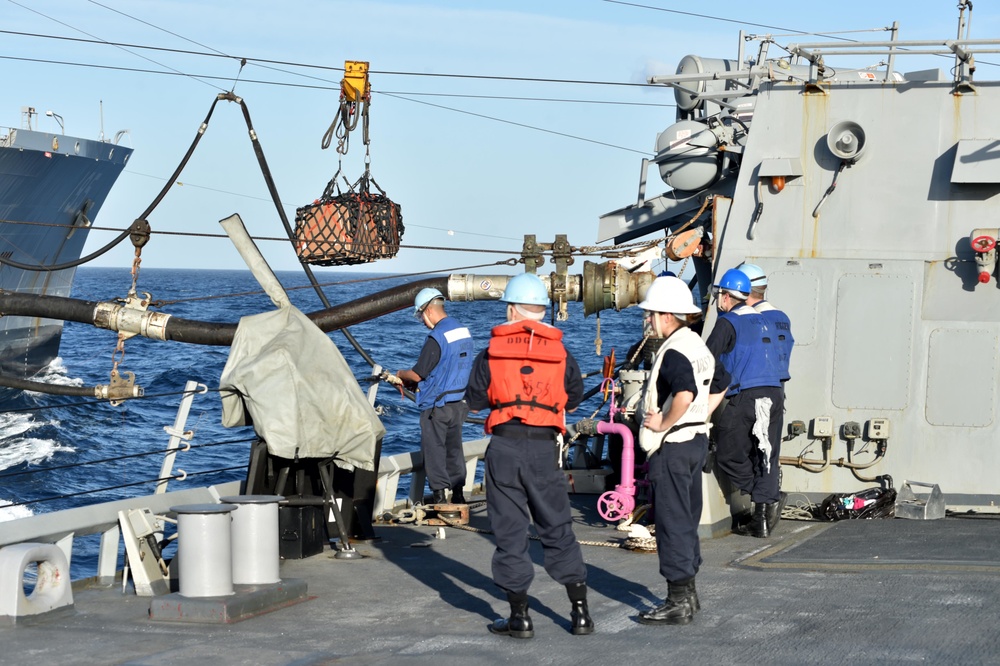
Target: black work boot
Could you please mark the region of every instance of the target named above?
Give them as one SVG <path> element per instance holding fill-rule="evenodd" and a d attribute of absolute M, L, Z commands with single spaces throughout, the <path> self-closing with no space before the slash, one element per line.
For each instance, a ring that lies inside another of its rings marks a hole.
<path fill-rule="evenodd" d="M 787 501 L 787 493 L 780 492 L 778 501 L 773 503 L 767 504 L 766 517 L 767 528 L 769 533 L 773 534 L 775 528 L 781 518 L 782 513 Z"/>
<path fill-rule="evenodd" d="M 750 499 L 748 495 L 741 491 L 731 493 L 728 500 L 731 508 L 732 518 L 732 522 L 731 531 L 735 534 L 744 535 L 748 535 L 748 526 L 753 514 L 754 504 Z"/>
<path fill-rule="evenodd" d="M 510 618 L 496 620 L 488 627 L 491 633 L 525 639 L 534 636 L 532 621 L 528 613 L 528 597 L 526 592 L 520 593 L 507 592 L 507 596 L 511 610 Z"/>
<path fill-rule="evenodd" d="M 767 538 L 769 535 L 768 523 L 767 518 L 768 508 L 772 503 L 755 503 L 752 517 L 748 527 L 748 531 L 751 536 L 759 538 Z"/>
<path fill-rule="evenodd" d="M 464 496 L 464 491 L 462 485 L 454 486 L 452 490 L 451 503 L 454 504 L 468 504 Z"/>
<path fill-rule="evenodd" d="M 701 608 L 699 599 L 697 593 L 694 576 L 692 577 L 687 585 L 688 600 L 693 613 L 699 612 Z"/>
<path fill-rule="evenodd" d="M 649 611 L 645 611 L 639 614 L 638 619 L 639 623 L 650 625 L 685 625 L 691 622 L 694 614 L 689 597 L 688 587 L 693 579 L 674 582 L 668 582 L 668 595 L 663 604 Z"/>
<path fill-rule="evenodd" d="M 567 593 L 571 603 L 571 630 L 573 635 L 585 635 L 593 633 L 595 625 L 589 614 L 586 597 L 587 591 L 586 582 L 566 584 Z"/>
<path fill-rule="evenodd" d="M 446 504 L 447 502 L 446 492 L 445 489 L 440 489 L 438 490 L 433 490 L 431 504 Z"/>

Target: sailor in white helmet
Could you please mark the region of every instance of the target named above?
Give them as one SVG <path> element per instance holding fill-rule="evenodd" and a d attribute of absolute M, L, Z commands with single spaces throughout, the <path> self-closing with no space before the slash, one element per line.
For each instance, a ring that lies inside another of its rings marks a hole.
<path fill-rule="evenodd" d="M 653 280 L 639 306 L 645 311 L 647 329 L 663 341 L 653 358 L 650 375 L 643 392 L 638 412 L 643 418 L 638 439 L 640 447 L 646 452 L 652 486 L 659 571 L 667 581 L 668 594 L 661 606 L 639 613 L 638 622 L 649 625 L 678 625 L 690 623 L 700 606 L 695 585 L 695 577 L 702 562 L 698 532 L 703 500 L 701 474 L 708 450 L 709 418 L 713 407 L 721 400 L 721 396 L 709 397 L 717 369 L 715 359 L 700 337 L 687 327 L 687 315 L 700 312 L 687 286 L 679 278 L 664 276 Z M 724 376 L 715 383 L 721 387 L 729 385 Z"/>

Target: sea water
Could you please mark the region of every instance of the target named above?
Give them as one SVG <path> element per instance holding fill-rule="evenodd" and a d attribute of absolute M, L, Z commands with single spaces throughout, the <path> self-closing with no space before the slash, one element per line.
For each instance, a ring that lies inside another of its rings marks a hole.
<path fill-rule="evenodd" d="M 185 429 L 193 431 L 194 451 L 178 455 L 174 471 L 184 469 L 189 479 L 169 481 L 170 491 L 244 479 L 253 428 L 223 428 L 218 383 L 230 348 L 131 337 L 117 353 L 117 333 L 80 323 L 66 322 L 59 357 L 39 379 L 56 384 L 90 387 L 108 382 L 115 359 L 120 372 L 132 372 L 147 396 L 116 407 L 95 399 L 22 392 L 6 402 L 0 416 L 0 521 L 26 516 L 153 493 L 169 436 L 163 427 L 173 425 L 186 381 L 203 383 L 208 393 L 196 396 Z M 189 320 L 235 324 L 239 318 L 275 308 L 248 270 L 139 269 L 136 291 L 150 294 L 159 311 Z M 568 321 L 555 323 L 564 333 L 564 341 L 586 375 L 585 388 L 598 387 L 603 357 L 596 354 L 595 340 L 600 336 L 602 356 L 615 351 L 620 362 L 629 346 L 641 337 L 641 313 L 635 308 L 584 317 L 581 303 L 570 303 Z M 409 307 L 351 327 L 350 332 L 375 362 L 392 372 L 413 366 L 428 332 Z M 383 382 L 375 402 L 387 431 L 381 451 L 385 456 L 420 449 L 419 413 L 411 401 Z M 420 278 L 344 270 L 324 270 L 314 272 L 332 306 L 349 302 Z M 96 302 L 124 298 L 133 282 L 129 268 L 80 268 L 74 284 L 73 298 Z M 447 303 L 447 313 L 471 329 L 477 352 L 487 345 L 490 328 L 502 322 L 506 310 L 500 302 Z M 306 313 L 324 308 L 303 272 L 277 273 L 293 304 Z M 368 390 L 371 368 L 340 331 L 329 333 L 364 390 Z M 73 577 L 93 575 L 97 541 L 76 544 Z M 589 416 L 603 407 L 599 392 L 569 417 L 570 421 Z M 483 437 L 482 424 L 467 423 L 463 433 L 466 440 Z M 606 419 L 606 406 L 598 415 Z"/>

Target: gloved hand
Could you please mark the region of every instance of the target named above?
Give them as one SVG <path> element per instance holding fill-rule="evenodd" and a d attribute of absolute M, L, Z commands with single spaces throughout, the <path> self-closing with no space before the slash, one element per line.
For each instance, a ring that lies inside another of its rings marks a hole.
<path fill-rule="evenodd" d="M 379 376 L 382 380 L 392 385 L 397 386 L 403 386 L 403 381 L 399 377 L 384 370 Z"/>

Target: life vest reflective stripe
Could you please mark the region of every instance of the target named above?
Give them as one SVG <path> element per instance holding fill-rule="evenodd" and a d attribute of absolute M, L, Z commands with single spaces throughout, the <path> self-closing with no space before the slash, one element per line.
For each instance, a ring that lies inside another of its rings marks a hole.
<path fill-rule="evenodd" d="M 521 320 L 516 322 L 503 324 L 493 328 L 487 354 L 491 378 L 487 393 L 491 409 L 485 427 L 486 433 L 492 433 L 494 427 L 516 418 L 526 425 L 556 428 L 565 433 L 565 408 L 568 398 L 565 387 L 566 352 L 561 340 L 563 334 L 560 330 L 540 322 Z"/>
<path fill-rule="evenodd" d="M 648 454 L 655 452 L 665 442 L 683 442 L 692 439 L 696 434 L 709 432 L 709 398 L 710 386 L 715 367 L 714 357 L 699 336 L 684 326 L 671 334 L 656 352 L 637 415 L 641 422 L 647 411 L 659 411 L 665 414 L 670 410 L 673 396 L 667 396 L 661 409 L 656 384 L 664 356 L 668 350 L 675 350 L 684 355 L 690 363 L 698 389 L 693 401 L 675 425 L 665 432 L 655 432 L 641 425 L 639 432 L 639 445 Z"/>

